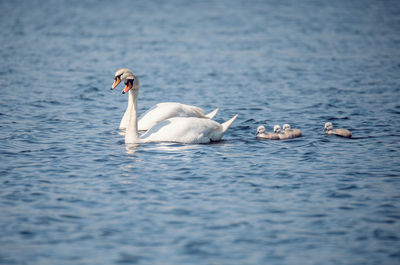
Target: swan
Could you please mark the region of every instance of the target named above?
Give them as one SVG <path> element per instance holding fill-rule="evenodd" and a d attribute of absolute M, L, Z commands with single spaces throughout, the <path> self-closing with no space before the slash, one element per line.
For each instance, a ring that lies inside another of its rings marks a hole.
<path fill-rule="evenodd" d="M 275 140 L 280 140 L 279 135 L 275 133 L 267 132 L 266 134 L 266 130 L 265 127 L 261 125 L 262 126 L 258 126 L 257 131 L 257 137 L 260 138 Z"/>
<path fill-rule="evenodd" d="M 138 131 L 146 131 L 158 123 L 164 120 L 174 117 L 191 117 L 206 118 L 211 119 L 215 116 L 219 109 L 217 108 L 213 111 L 207 114 L 204 114 L 204 111 L 200 108 L 194 106 L 173 102 L 165 102 L 157 104 L 150 109 L 139 117 L 138 126 Z M 115 73 L 114 82 L 111 88 L 112 91 L 121 81 L 125 81 L 127 78 L 135 75 L 130 70 L 126 68 L 122 68 Z M 120 129 L 126 129 L 129 121 L 131 107 L 133 103 L 130 96 L 128 100 L 128 105 L 119 126 Z"/>
<path fill-rule="evenodd" d="M 294 138 L 301 137 L 302 135 L 302 134 L 301 130 L 297 129 L 291 129 L 291 126 L 288 124 L 283 124 L 282 128 L 283 130 L 283 132 L 286 136 L 287 134 L 290 138 Z"/>
<path fill-rule="evenodd" d="M 163 120 L 152 127 L 139 138 L 138 131 L 137 108 L 138 95 L 140 86 L 138 77 L 131 75 L 125 79 L 125 87 L 122 93 L 129 92 L 129 96 L 132 103 L 130 106 L 128 125 L 125 135 L 125 144 L 132 144 L 154 142 L 174 142 L 190 144 L 208 143 L 212 141 L 220 141 L 226 131 L 238 116 L 237 114 L 229 120 L 221 124 L 208 118 L 188 117 L 176 117 Z"/>
<path fill-rule="evenodd" d="M 327 136 L 328 135 L 335 135 L 347 138 L 351 138 L 352 137 L 352 133 L 349 130 L 345 129 L 333 129 L 333 126 L 331 122 L 326 122 L 324 126 L 324 130 Z"/>

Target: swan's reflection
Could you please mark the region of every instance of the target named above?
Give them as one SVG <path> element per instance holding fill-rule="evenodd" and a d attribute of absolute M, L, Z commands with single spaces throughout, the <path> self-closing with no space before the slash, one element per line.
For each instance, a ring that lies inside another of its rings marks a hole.
<path fill-rule="evenodd" d="M 186 151 L 192 149 L 197 149 L 199 145 L 194 145 L 171 143 L 157 143 L 159 144 L 154 144 L 148 145 L 146 149 L 149 150 L 163 151 L 170 152 L 177 152 Z"/>
<path fill-rule="evenodd" d="M 125 144 L 126 152 L 129 155 L 134 156 L 136 152 L 139 145 L 140 144 Z"/>
<path fill-rule="evenodd" d="M 126 132 L 126 129 L 120 129 L 118 133 L 119 135 L 124 136 L 125 136 Z M 138 131 L 139 137 L 140 137 L 147 131 Z"/>
<path fill-rule="evenodd" d="M 189 151 L 193 151 L 197 150 L 202 146 L 200 145 L 188 145 L 173 143 L 153 143 L 145 144 L 141 143 L 143 144 L 125 144 L 126 151 L 126 155 L 127 154 L 131 156 L 135 156 L 140 146 L 140 150 L 146 152 L 146 151 L 153 152 L 158 152 L 166 154 L 171 153 L 178 153 L 183 154 Z"/>

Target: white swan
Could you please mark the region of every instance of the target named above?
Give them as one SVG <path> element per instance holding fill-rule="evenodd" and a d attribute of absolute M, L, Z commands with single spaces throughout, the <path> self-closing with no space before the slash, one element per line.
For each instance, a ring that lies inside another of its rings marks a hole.
<path fill-rule="evenodd" d="M 200 108 L 194 106 L 173 102 L 164 102 L 157 104 L 150 109 L 139 117 L 138 126 L 138 131 L 145 131 L 149 129 L 158 123 L 164 120 L 174 117 L 195 117 L 212 119 L 216 114 L 218 112 L 218 108 L 208 114 L 204 114 L 204 111 Z M 115 73 L 114 82 L 111 89 L 114 89 L 121 81 L 125 81 L 127 77 L 131 77 L 135 75 L 128 69 L 122 68 Z M 128 105 L 119 126 L 120 129 L 126 129 L 129 123 L 130 111 L 133 103 L 130 96 L 128 100 Z"/>
<path fill-rule="evenodd" d="M 237 113 L 234 117 L 222 124 L 207 118 L 187 117 L 177 117 L 164 120 L 152 127 L 143 135 L 139 137 L 138 132 L 137 109 L 137 104 L 139 88 L 140 86 L 138 78 L 134 75 L 125 78 L 125 87 L 122 93 L 125 93 L 129 91 L 129 96 L 132 103 L 129 113 L 130 113 L 128 125 L 125 135 L 125 143 L 129 144 L 153 142 L 173 142 L 197 144 L 200 143 L 208 143 L 212 141 L 220 141 L 226 131 L 237 117 Z"/>

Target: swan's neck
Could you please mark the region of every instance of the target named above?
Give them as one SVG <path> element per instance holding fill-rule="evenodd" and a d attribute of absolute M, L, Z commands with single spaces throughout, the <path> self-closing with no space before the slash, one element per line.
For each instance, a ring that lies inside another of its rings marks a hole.
<path fill-rule="evenodd" d="M 125 136 L 125 143 L 138 143 L 140 140 L 138 135 L 137 114 L 137 107 L 138 93 L 138 89 L 130 89 L 129 92 L 129 100 L 128 107 L 130 107 L 130 109 L 128 125 Z"/>
<path fill-rule="evenodd" d="M 134 100 L 133 97 L 129 91 L 128 99 L 128 103 L 126 111 L 127 112 L 129 113 L 130 112 L 132 107 L 133 101 Z"/>
<path fill-rule="evenodd" d="M 129 122 L 130 114 L 131 109 L 133 102 L 132 103 L 133 100 L 131 96 L 128 96 L 128 103 L 124 114 L 121 120 L 120 125 L 120 129 L 125 129 L 126 131 Z"/>

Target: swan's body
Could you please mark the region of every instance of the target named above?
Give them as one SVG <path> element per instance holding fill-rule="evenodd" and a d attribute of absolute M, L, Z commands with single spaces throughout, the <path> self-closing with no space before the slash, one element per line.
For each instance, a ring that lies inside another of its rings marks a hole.
<path fill-rule="evenodd" d="M 324 128 L 326 135 L 335 135 L 347 138 L 351 138 L 352 137 L 352 133 L 349 130 L 345 129 L 333 129 L 333 126 L 331 122 L 327 122 L 326 124 L 325 122 Z"/>
<path fill-rule="evenodd" d="M 138 122 L 138 131 L 146 131 L 148 130 L 158 123 L 164 120 L 174 117 L 195 117 L 207 119 L 211 119 L 217 114 L 218 108 L 208 114 L 204 114 L 204 111 L 200 108 L 194 106 L 173 102 L 165 102 L 157 104 L 140 116 Z M 128 105 L 120 124 L 120 129 L 126 129 L 129 121 L 130 112 L 131 106 L 133 103 L 128 99 Z"/>
<path fill-rule="evenodd" d="M 129 117 L 127 129 L 125 135 L 125 143 L 129 144 L 153 142 L 174 142 L 195 144 L 202 143 L 208 143 L 212 141 L 217 141 L 221 140 L 225 132 L 237 117 L 236 115 L 225 123 L 221 124 L 210 119 L 193 117 L 177 117 L 164 120 L 151 127 L 145 134 L 140 137 L 138 135 L 137 106 L 139 87 L 139 79 L 134 75 L 127 78 L 124 93 L 129 91 L 129 97 L 132 102 Z"/>
<path fill-rule="evenodd" d="M 218 108 L 208 114 L 204 114 L 203 109 L 194 106 L 173 102 L 165 102 L 157 104 L 139 117 L 138 124 L 138 131 L 146 131 L 158 123 L 164 120 L 175 117 L 195 117 L 207 119 L 211 119 L 215 116 L 218 111 Z M 124 68 L 117 71 L 115 75 L 114 82 L 111 89 L 114 89 L 121 81 L 125 81 L 129 77 L 134 76 L 132 72 L 128 69 Z M 130 96 L 128 100 L 128 105 L 120 123 L 119 129 L 126 129 L 129 122 L 130 112 L 133 102 Z"/>
<path fill-rule="evenodd" d="M 141 142 L 175 142 L 196 144 L 203 143 L 208 143 L 212 141 L 220 141 L 225 132 L 237 117 L 236 115 L 228 121 L 222 124 L 212 120 L 193 117 L 176 117 L 165 120 L 157 124 L 145 133 L 141 138 Z"/>

